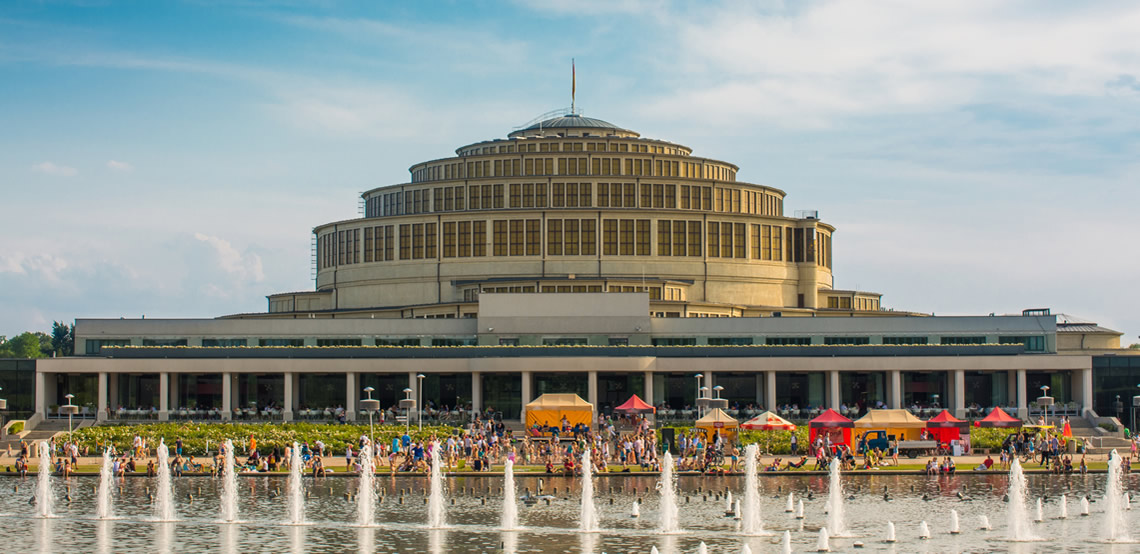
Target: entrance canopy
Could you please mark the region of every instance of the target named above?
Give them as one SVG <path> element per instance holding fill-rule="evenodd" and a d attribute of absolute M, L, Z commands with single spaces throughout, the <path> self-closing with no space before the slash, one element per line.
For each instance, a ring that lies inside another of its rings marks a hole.
<path fill-rule="evenodd" d="M 741 424 L 740 427 L 744 429 L 757 430 L 779 430 L 794 431 L 797 426 L 770 411 L 767 411 Z"/>
<path fill-rule="evenodd" d="M 656 409 L 652 406 L 644 402 L 638 395 L 635 394 L 624 403 L 614 409 L 615 412 L 634 414 L 640 414 L 655 413 Z"/>
<path fill-rule="evenodd" d="M 593 420 L 594 406 L 575 394 L 544 394 L 532 402 L 526 405 L 526 423 L 528 427 L 539 426 L 545 426 L 560 427 L 564 417 L 571 427 L 581 424 L 589 426 Z"/>
<path fill-rule="evenodd" d="M 1022 421 L 1009 415 L 999 407 L 995 407 L 986 417 L 974 423 L 980 427 L 1018 428 L 1023 426 Z"/>

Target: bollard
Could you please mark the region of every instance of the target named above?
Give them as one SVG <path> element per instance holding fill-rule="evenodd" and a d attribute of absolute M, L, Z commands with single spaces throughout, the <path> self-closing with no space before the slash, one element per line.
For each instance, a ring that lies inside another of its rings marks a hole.
<path fill-rule="evenodd" d="M 424 499 L 424 504 L 427 505 L 429 501 L 429 499 L 425 498 Z"/>
<path fill-rule="evenodd" d="M 486 503 L 486 498 L 484 497 L 482 498 L 481 499 L 481 505 L 485 505 Z"/>

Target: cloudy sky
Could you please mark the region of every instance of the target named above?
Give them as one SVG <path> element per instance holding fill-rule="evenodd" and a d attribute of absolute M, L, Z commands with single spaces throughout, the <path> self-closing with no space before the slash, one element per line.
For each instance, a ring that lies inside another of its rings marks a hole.
<path fill-rule="evenodd" d="M 886 307 L 941 314 L 1013 313 L 1044 306 L 1124 331 L 1126 345 L 1140 334 L 1136 209 L 1140 201 L 1140 4 L 1133 2 L 729 2 L 691 7 L 689 2 L 421 2 L 390 6 L 332 0 L 137 2 L 14 0 L 0 5 L 0 335 L 82 317 L 204 317 L 266 309 L 265 294 L 310 288 L 310 229 L 323 222 L 356 217 L 359 191 L 406 181 L 410 164 L 450 155 L 457 146 L 504 135 L 541 113 L 569 105 L 570 58 L 576 58 L 578 103 L 584 113 L 742 166 L 738 178 L 787 190 L 786 213 L 812 208 L 839 229 L 834 241 L 835 286 L 882 292 Z"/>

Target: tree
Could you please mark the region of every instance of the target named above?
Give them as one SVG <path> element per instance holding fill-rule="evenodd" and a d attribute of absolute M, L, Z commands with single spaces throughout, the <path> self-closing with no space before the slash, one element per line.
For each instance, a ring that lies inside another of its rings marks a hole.
<path fill-rule="evenodd" d="M 51 351 L 60 356 L 70 356 L 74 355 L 74 325 L 70 326 L 64 322 L 53 322 L 51 337 Z"/>
<path fill-rule="evenodd" d="M 50 349 L 50 337 L 41 332 L 25 332 L 9 340 L 5 340 L 5 337 L 0 337 L 0 358 L 6 357 L 11 358 L 41 358 L 46 356 L 43 348 L 45 343 Z"/>
<path fill-rule="evenodd" d="M 1130 349 L 1140 349 L 1140 343 L 1134 343 L 1129 346 Z"/>

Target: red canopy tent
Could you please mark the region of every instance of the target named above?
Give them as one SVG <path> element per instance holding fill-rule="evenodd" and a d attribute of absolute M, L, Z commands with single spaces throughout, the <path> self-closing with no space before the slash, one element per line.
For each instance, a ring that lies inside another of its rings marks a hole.
<path fill-rule="evenodd" d="M 1009 415 L 999 407 L 995 407 L 986 417 L 974 423 L 976 426 L 983 427 L 1021 428 L 1023 425 L 1022 421 Z"/>
<path fill-rule="evenodd" d="M 631 414 L 638 414 L 655 413 L 655 408 L 642 400 L 639 396 L 635 394 L 624 403 L 614 409 L 615 412 L 619 412 Z"/>
<path fill-rule="evenodd" d="M 740 427 L 744 429 L 757 430 L 782 430 L 793 431 L 796 429 L 796 425 L 769 411 L 767 411 L 741 424 Z"/>
<path fill-rule="evenodd" d="M 830 436 L 832 444 L 844 444 L 851 447 L 854 422 L 833 409 L 828 409 L 819 416 L 809 421 L 809 441 L 814 445 L 817 436 Z"/>
<path fill-rule="evenodd" d="M 949 411 L 944 409 L 941 413 L 927 421 L 927 430 L 930 436 L 941 443 L 949 443 L 950 441 L 960 439 L 961 429 L 969 425 L 967 421 L 959 419 L 950 414 Z"/>

